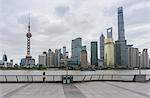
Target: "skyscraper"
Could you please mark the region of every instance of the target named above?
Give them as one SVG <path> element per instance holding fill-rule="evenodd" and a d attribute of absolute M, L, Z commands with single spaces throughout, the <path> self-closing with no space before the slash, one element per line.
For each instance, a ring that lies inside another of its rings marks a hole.
<path fill-rule="evenodd" d="M 112 28 L 113 27 L 107 29 L 107 38 L 105 39 L 104 52 L 104 67 L 107 68 L 114 68 L 114 44 L 112 36 Z"/>
<path fill-rule="evenodd" d="M 7 55 L 5 54 L 3 54 L 3 61 L 6 62 L 7 62 Z"/>
<path fill-rule="evenodd" d="M 78 66 L 80 63 L 80 53 L 82 49 L 82 38 L 78 37 L 80 38 L 77 38 L 73 40 L 72 39 L 71 50 L 71 54 L 72 52 L 71 56 L 71 60 L 72 62 L 76 62 Z"/>
<path fill-rule="evenodd" d="M 60 67 L 61 54 L 61 49 L 55 49 L 55 53 L 54 58 L 55 64 L 54 62 L 55 67 Z"/>
<path fill-rule="evenodd" d="M 143 49 L 142 54 L 142 65 L 140 65 L 144 68 L 149 68 L 149 62 L 148 49 Z"/>
<path fill-rule="evenodd" d="M 54 52 L 50 49 L 49 48 L 47 55 L 47 67 L 54 67 Z"/>
<path fill-rule="evenodd" d="M 127 62 L 128 68 L 132 68 L 139 67 L 139 63 L 140 63 L 139 59 L 140 59 L 139 55 L 139 51 L 138 48 L 130 47 L 128 47 L 127 50 L 127 59 L 128 57 Z"/>
<path fill-rule="evenodd" d="M 80 54 L 80 62 L 81 68 L 88 68 L 87 59 L 87 51 L 84 49 L 83 49 Z"/>
<path fill-rule="evenodd" d="M 63 46 L 63 60 L 66 56 L 66 46 Z"/>
<path fill-rule="evenodd" d="M 38 56 L 38 64 L 44 66 L 46 66 L 46 54 L 42 54 Z"/>
<path fill-rule="evenodd" d="M 124 23 L 123 11 L 123 7 L 119 7 L 118 10 L 118 39 L 119 41 L 122 40 L 124 41 L 125 40 L 125 36 Z"/>
<path fill-rule="evenodd" d="M 125 36 L 124 24 L 123 11 L 123 7 L 119 7 L 118 10 L 118 39 L 115 43 L 115 64 L 117 68 L 127 68 L 127 50 Z"/>
<path fill-rule="evenodd" d="M 104 62 L 104 44 L 105 36 L 102 34 L 101 33 L 100 40 L 100 60 Z"/>
<path fill-rule="evenodd" d="M 93 41 L 92 43 L 91 41 L 91 65 L 99 66 L 98 65 L 98 51 L 97 47 L 98 49 L 97 45 L 97 41 Z"/>

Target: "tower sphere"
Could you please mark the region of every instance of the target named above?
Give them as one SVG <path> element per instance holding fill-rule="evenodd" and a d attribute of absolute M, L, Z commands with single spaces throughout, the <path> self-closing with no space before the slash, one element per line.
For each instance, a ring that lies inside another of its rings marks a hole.
<path fill-rule="evenodd" d="M 25 35 L 29 38 L 33 37 L 31 36 L 33 35 L 29 32 Z"/>

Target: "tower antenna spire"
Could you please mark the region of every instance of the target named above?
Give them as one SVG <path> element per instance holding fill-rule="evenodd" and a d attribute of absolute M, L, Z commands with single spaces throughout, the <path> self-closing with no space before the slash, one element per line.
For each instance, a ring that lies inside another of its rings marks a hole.
<path fill-rule="evenodd" d="M 28 21 L 28 32 L 30 32 L 30 14 L 29 12 Z"/>

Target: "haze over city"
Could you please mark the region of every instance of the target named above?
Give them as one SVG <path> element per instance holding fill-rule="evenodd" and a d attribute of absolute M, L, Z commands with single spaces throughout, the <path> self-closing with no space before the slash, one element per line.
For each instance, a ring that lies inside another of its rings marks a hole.
<path fill-rule="evenodd" d="M 68 51 L 71 51 L 71 40 L 78 37 L 82 37 L 83 45 L 86 45 L 88 54 L 90 57 L 90 41 L 98 41 L 99 43 L 99 38 L 102 33 L 106 35 L 106 29 L 113 26 L 113 37 L 116 41 L 118 35 L 117 32 L 117 9 L 119 6 L 123 6 L 124 10 L 125 31 L 125 35 L 127 40 L 127 43 L 132 44 L 136 47 L 140 49 L 146 48 L 150 49 L 150 42 L 149 38 L 150 34 L 150 0 L 131 0 L 127 2 L 123 0 L 114 0 L 116 1 L 109 0 L 106 2 L 105 0 L 101 0 L 101 2 L 98 0 L 51 0 L 12 0 L 14 1 L 6 0 L 0 0 L 0 13 L 2 13 L 0 17 L 0 54 L 2 58 L 3 53 L 7 54 L 9 59 L 13 58 L 15 63 L 19 63 L 21 58 L 25 57 L 26 51 L 26 37 L 29 13 L 30 13 L 31 23 L 31 31 L 32 35 L 31 42 L 31 55 L 37 60 L 38 55 L 44 51 L 46 51 L 50 48 L 53 50 L 57 48 L 61 48 L 66 45 Z"/>

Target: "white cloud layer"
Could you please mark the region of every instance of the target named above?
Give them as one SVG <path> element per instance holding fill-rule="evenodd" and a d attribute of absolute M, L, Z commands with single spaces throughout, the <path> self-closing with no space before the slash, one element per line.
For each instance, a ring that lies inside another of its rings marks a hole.
<path fill-rule="evenodd" d="M 99 37 L 102 32 L 106 35 L 106 29 L 111 26 L 113 27 L 113 34 L 115 41 L 117 38 L 117 8 L 123 5 L 124 9 L 125 29 L 126 38 L 128 42 L 134 44 L 134 46 L 141 49 L 146 48 L 150 48 L 150 42 L 149 38 L 150 34 L 150 0 L 0 0 L 0 55 L 2 56 L 4 52 L 7 54 L 9 59 L 13 58 L 15 62 L 19 62 L 21 58 L 25 57 L 26 53 L 26 38 L 25 36 L 27 32 L 28 15 L 30 12 L 31 20 L 31 31 L 33 36 L 31 39 L 31 54 L 36 60 L 39 53 L 46 51 L 50 48 L 53 50 L 57 48 L 62 48 L 62 46 L 67 46 L 68 51 L 70 51 L 71 45 L 71 40 L 77 37 L 83 37 L 83 44 L 87 46 L 88 53 L 90 56 L 90 42 L 95 40 L 99 42 Z"/>

